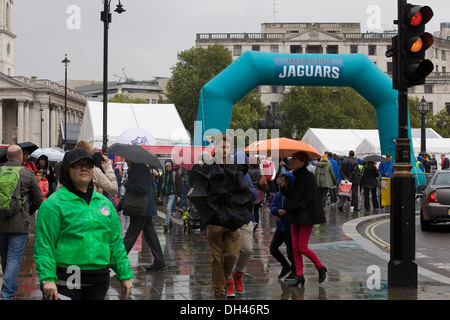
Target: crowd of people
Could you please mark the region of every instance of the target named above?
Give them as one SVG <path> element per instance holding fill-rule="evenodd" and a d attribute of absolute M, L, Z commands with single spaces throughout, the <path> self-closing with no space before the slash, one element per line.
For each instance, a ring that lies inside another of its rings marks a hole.
<path fill-rule="evenodd" d="M 44 299 L 104 299 L 109 287 L 111 267 L 121 284 L 124 298 L 130 296 L 133 275 L 127 255 L 133 247 L 141 230 L 153 257 L 153 263 L 146 270 L 151 272 L 166 270 L 163 252 L 153 222 L 159 201 L 166 216 L 163 226 L 164 233 L 170 231 L 174 214 L 192 207 L 200 213 L 201 233 L 205 234 L 210 247 L 211 257 L 212 289 L 216 298 L 231 297 L 244 292 L 244 272 L 253 251 L 253 235 L 259 223 L 261 208 L 269 207 L 271 215 L 277 220 L 270 247 L 270 253 L 281 265 L 279 281 L 288 281 L 289 286 L 305 285 L 303 256 L 307 257 L 317 270 L 319 284 L 326 279 L 327 268 L 308 245 L 313 227 L 326 221 L 326 207 L 336 205 L 341 212 L 349 201 L 352 210 L 359 210 L 359 196 L 362 191 L 365 210 L 379 209 L 378 193 L 381 178 L 391 178 L 393 173 L 392 156 L 388 154 L 381 163 L 363 162 L 351 150 L 347 157 L 339 157 L 329 151 L 319 158 L 311 159 L 309 154 L 301 151 L 279 161 L 277 169 L 270 158 L 250 157 L 243 152 L 231 153 L 231 138 L 221 134 L 215 140 L 215 154 L 202 153 L 194 166 L 189 171 L 170 160 L 164 161 L 164 170 L 158 171 L 146 165 L 127 160 L 128 169 L 123 176 L 118 168 L 113 168 L 111 160 L 94 149 L 85 141 L 79 141 L 73 150 L 65 153 L 63 160 L 52 166 L 45 155 L 32 162 L 27 151 L 16 145 L 8 147 L 6 156 L 8 161 L 0 166 L 0 173 L 18 168 L 22 205 L 8 218 L 2 208 L 0 220 L 0 253 L 3 276 L 1 299 L 13 299 L 17 289 L 16 279 L 27 237 L 31 230 L 31 216 L 36 213 L 34 257 Z M 418 157 L 416 166 L 426 172 L 449 168 L 449 160 L 443 154 L 439 163 L 432 157 Z M 136 193 L 145 199 L 138 214 L 127 208 L 126 199 Z M 124 236 L 118 212 L 128 217 L 130 222 Z M 344 194 L 340 191 L 340 184 L 351 184 L 351 190 Z M 72 272 L 78 272 L 80 277 L 73 283 Z M 286 245 L 286 257 L 279 248 Z M 124 195 L 119 192 L 121 185 L 125 190 Z M 5 190 L 0 182 L 0 193 Z"/>

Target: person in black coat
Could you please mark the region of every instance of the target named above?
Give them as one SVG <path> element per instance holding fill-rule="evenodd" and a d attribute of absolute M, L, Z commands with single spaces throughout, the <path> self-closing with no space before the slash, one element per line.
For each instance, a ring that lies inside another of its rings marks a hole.
<path fill-rule="evenodd" d="M 314 264 L 319 274 L 319 283 L 323 282 L 326 277 L 327 268 L 323 266 L 320 260 L 317 256 L 308 246 L 309 239 L 314 225 L 322 223 L 326 221 L 322 206 L 320 192 L 314 174 L 307 169 L 310 159 L 308 154 L 304 152 L 297 152 L 292 156 L 291 165 L 295 179 L 292 189 L 287 195 L 288 201 L 288 210 L 291 222 L 291 232 L 294 258 L 296 267 L 296 275 L 294 280 L 287 285 L 292 286 L 296 286 L 299 284 L 304 284 L 305 280 L 303 274 L 303 260 L 302 255 L 308 257 Z"/>
<path fill-rule="evenodd" d="M 127 254 L 131 251 L 139 235 L 142 231 L 145 240 L 154 258 L 152 265 L 146 268 L 147 271 L 161 271 L 166 269 L 164 258 L 159 239 L 152 220 L 152 217 L 157 216 L 157 211 L 156 200 L 154 195 L 152 169 L 145 164 L 130 162 L 132 161 L 127 160 L 128 168 L 128 178 L 122 182 L 126 190 L 125 195 L 118 204 L 116 208 L 119 211 L 123 210 L 123 202 L 126 196 L 126 192 L 131 192 L 141 194 L 151 193 L 150 194 L 146 211 L 142 216 L 130 216 L 130 222 L 124 237 L 124 244 Z M 124 209 L 124 215 L 127 215 L 126 211 Z"/>
<path fill-rule="evenodd" d="M 366 210 L 370 210 L 370 193 L 372 193 L 372 202 L 374 210 L 379 208 L 377 196 L 378 179 L 379 173 L 377 168 L 375 167 L 374 162 L 368 162 L 366 166 L 363 169 L 361 180 L 361 184 L 363 185 L 364 189 L 364 205 Z"/>

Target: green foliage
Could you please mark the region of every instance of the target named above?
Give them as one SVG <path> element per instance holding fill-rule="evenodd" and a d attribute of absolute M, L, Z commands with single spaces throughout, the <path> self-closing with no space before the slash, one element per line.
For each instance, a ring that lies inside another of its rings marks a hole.
<path fill-rule="evenodd" d="M 197 117 L 197 113 L 201 88 L 208 82 L 228 66 L 232 61 L 231 51 L 220 45 L 213 45 L 206 48 L 196 47 L 183 51 L 178 54 L 178 60 L 176 64 L 172 69 L 172 76 L 167 85 L 167 97 L 169 102 L 174 104 L 186 128 L 193 137 L 194 123 Z"/>
<path fill-rule="evenodd" d="M 130 97 L 127 94 L 119 93 L 112 98 L 107 101 L 109 102 L 116 103 L 120 103 L 147 104 L 148 102 L 148 101 L 142 98 L 134 98 L 134 99 Z"/>
<path fill-rule="evenodd" d="M 444 109 L 434 115 L 430 112 L 425 115 L 425 128 L 431 128 L 444 138 L 450 138 L 450 117 L 446 109 Z M 412 128 L 421 128 L 421 114 L 417 111 L 417 106 L 420 101 L 418 97 L 408 97 L 409 114 L 410 118 L 410 124 Z"/>
<path fill-rule="evenodd" d="M 426 126 L 432 128 L 439 134 L 444 138 L 450 138 L 450 116 L 445 108 L 438 113 L 433 116 L 426 122 Z"/>
<path fill-rule="evenodd" d="M 300 140 L 309 128 L 360 129 L 373 129 L 377 128 L 376 116 L 374 108 L 352 88 L 344 87 L 292 87 L 280 104 L 277 110 L 286 112 L 287 119 L 283 123 L 280 136 L 290 137 L 290 131 L 295 124 L 298 130 L 298 137 Z"/>
<path fill-rule="evenodd" d="M 245 131 L 252 128 L 253 121 L 263 118 L 265 115 L 265 107 L 261 100 L 261 95 L 256 88 L 255 88 L 235 104 L 233 107 L 232 115 L 230 123 L 230 129 L 241 129 Z"/>

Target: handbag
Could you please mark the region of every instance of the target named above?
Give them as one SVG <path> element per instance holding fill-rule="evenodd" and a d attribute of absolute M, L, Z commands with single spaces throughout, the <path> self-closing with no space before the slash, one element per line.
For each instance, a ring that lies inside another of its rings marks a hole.
<path fill-rule="evenodd" d="M 150 193 L 146 194 L 139 194 L 130 192 L 126 192 L 124 197 L 123 208 L 124 215 L 132 217 L 142 217 L 145 215 L 150 195 Z"/>
<path fill-rule="evenodd" d="M 345 196 L 350 197 L 351 195 L 351 191 L 352 183 L 350 182 L 347 183 L 343 180 L 342 180 L 339 187 L 339 195 L 341 196 Z"/>
<path fill-rule="evenodd" d="M 259 182 L 259 186 L 263 191 L 267 191 L 269 188 L 269 187 L 266 176 L 262 175 L 261 174 Z"/>

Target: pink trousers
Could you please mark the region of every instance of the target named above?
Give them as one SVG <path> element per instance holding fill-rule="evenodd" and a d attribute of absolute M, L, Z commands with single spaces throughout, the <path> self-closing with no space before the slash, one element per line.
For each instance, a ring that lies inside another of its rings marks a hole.
<path fill-rule="evenodd" d="M 312 261 L 316 268 L 316 269 L 320 269 L 322 267 L 322 263 L 315 253 L 310 249 L 309 250 L 308 244 L 313 227 L 313 224 L 303 223 L 292 223 L 291 226 L 291 231 L 292 243 L 294 259 L 296 267 L 296 275 L 303 275 L 303 260 L 302 255 L 304 255 Z"/>

